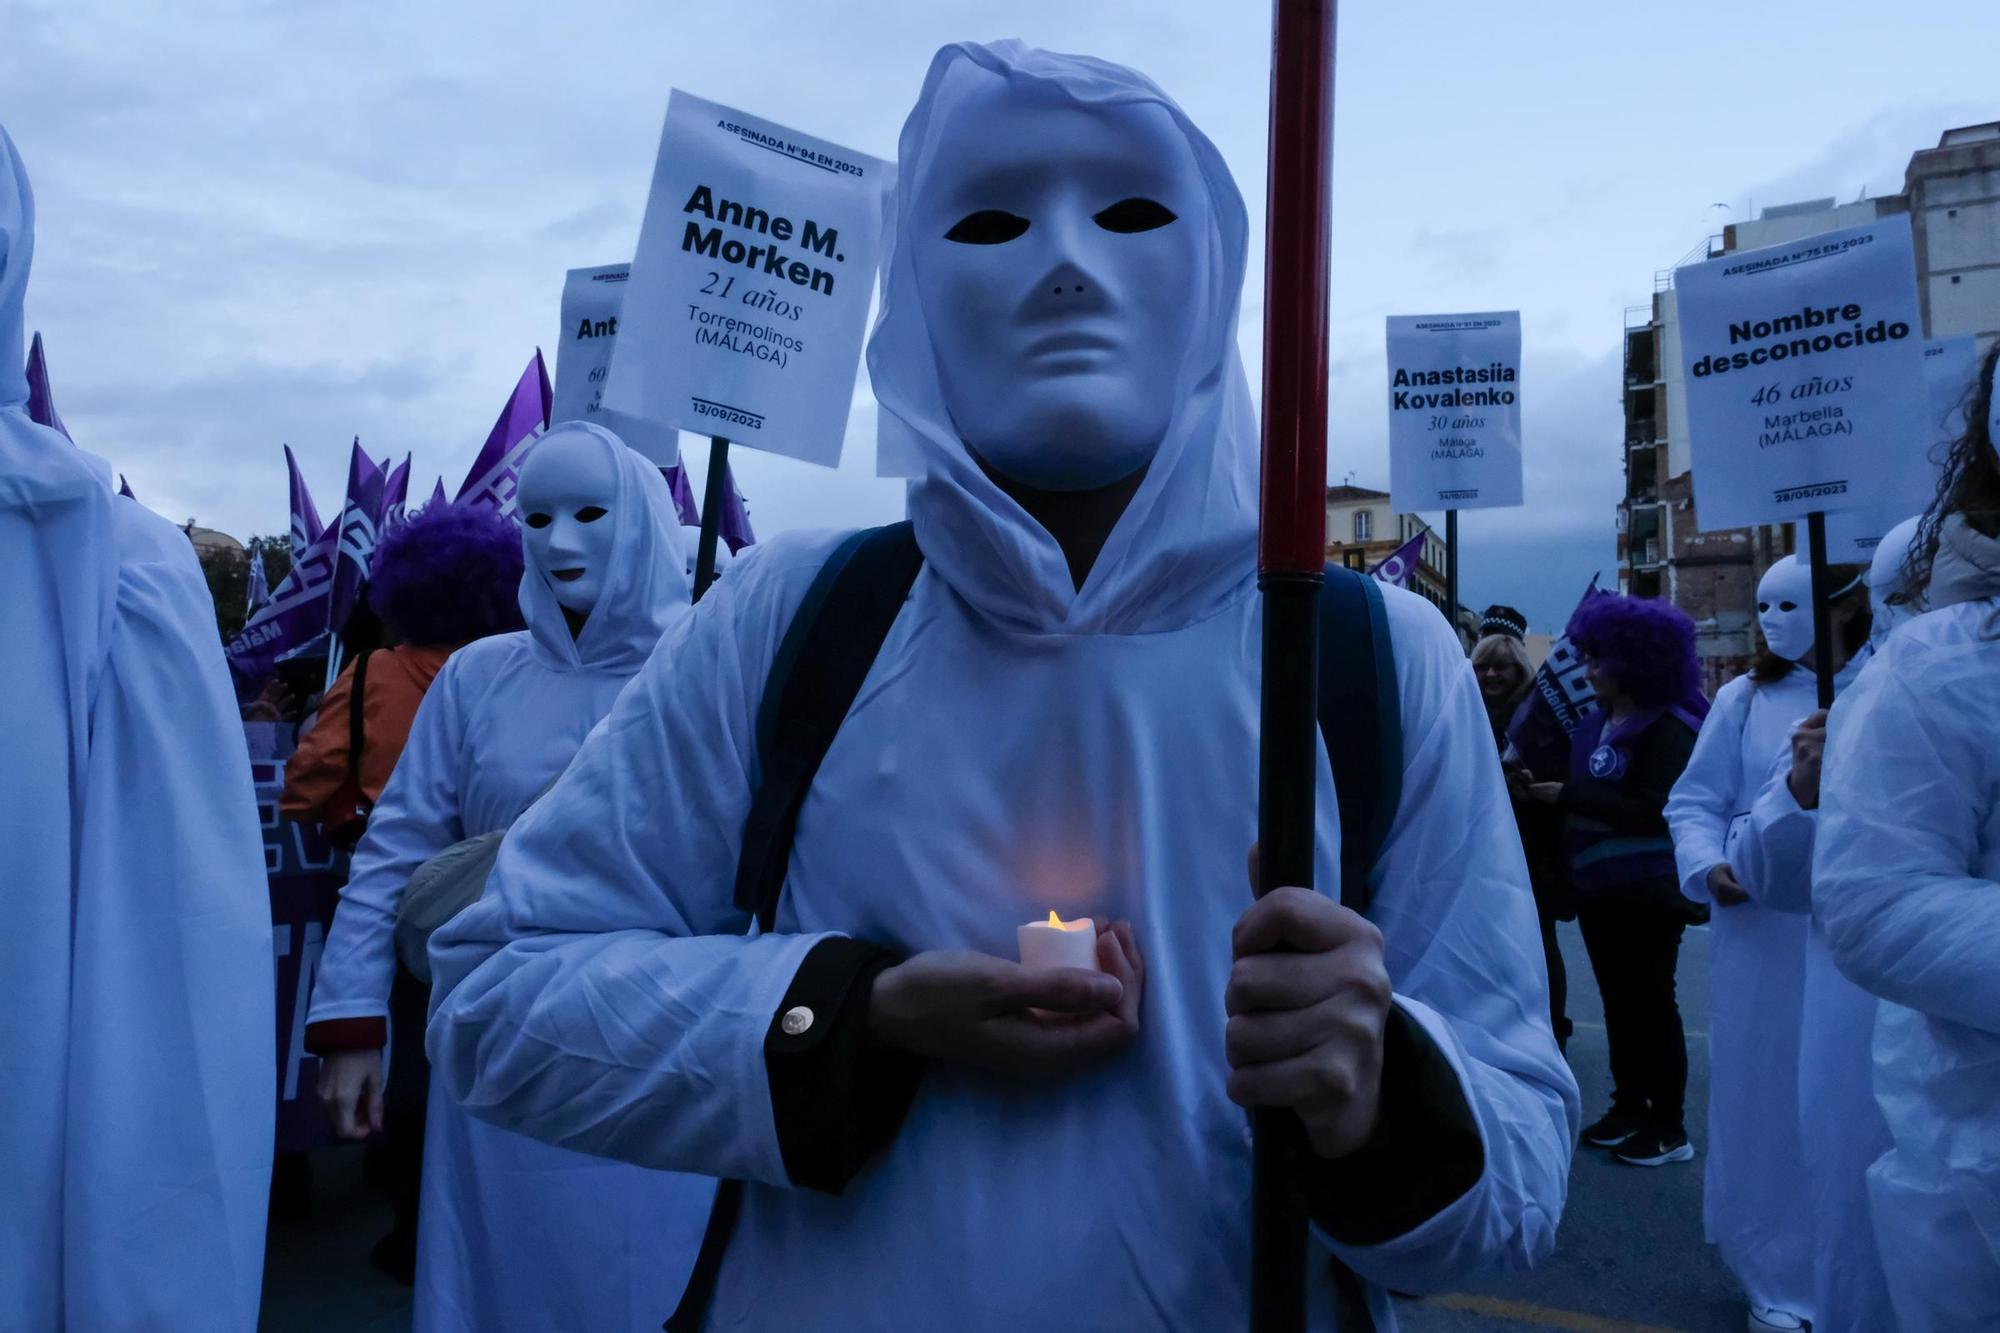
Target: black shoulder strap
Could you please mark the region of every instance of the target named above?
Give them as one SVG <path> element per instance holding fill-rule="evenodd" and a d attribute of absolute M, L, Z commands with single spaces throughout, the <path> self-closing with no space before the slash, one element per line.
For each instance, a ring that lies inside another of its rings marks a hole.
<path fill-rule="evenodd" d="M 787 629 L 767 678 L 758 716 L 759 774 L 742 841 L 734 895 L 738 909 L 756 916 L 762 929 L 770 930 L 788 866 L 798 813 L 819 767 L 909 593 L 922 562 L 910 522 L 906 521 L 854 534 L 840 545 L 816 576 Z"/>
<path fill-rule="evenodd" d="M 368 663 L 373 650 L 364 650 L 355 659 L 348 711 L 349 735 L 348 765 L 350 777 L 358 790 L 360 786 L 362 758 L 365 741 L 365 698 Z"/>
<path fill-rule="evenodd" d="M 1402 782 L 1402 732 L 1399 690 L 1381 585 L 1372 577 L 1343 567 L 1329 566 L 1324 574 L 1319 621 L 1319 722 L 1335 783 L 1341 831 L 1340 898 L 1343 906 L 1365 914 L 1376 886 L 1375 867 L 1400 801 Z"/>

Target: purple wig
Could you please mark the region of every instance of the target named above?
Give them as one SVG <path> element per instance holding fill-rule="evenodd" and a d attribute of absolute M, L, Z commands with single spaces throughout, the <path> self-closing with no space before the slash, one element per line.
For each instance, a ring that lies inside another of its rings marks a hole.
<path fill-rule="evenodd" d="M 477 638 L 523 628 L 517 595 L 524 564 L 519 526 L 488 506 L 429 504 L 411 514 L 382 538 L 373 556 L 370 605 L 393 632 L 406 642 L 426 647 L 453 647 Z"/>
<path fill-rule="evenodd" d="M 1698 692 L 1701 675 L 1695 651 L 1695 624 L 1685 612 L 1663 600 L 1609 594 L 1585 599 L 1569 622 L 1567 633 L 1574 647 L 1601 667 L 1640 708 L 1666 707 Z"/>

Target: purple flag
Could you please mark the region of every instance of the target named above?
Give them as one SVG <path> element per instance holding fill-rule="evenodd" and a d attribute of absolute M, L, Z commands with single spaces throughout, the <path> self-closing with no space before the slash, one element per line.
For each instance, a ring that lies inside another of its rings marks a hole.
<path fill-rule="evenodd" d="M 118 494 L 126 498 L 137 500 L 123 474 L 119 475 L 119 483 Z"/>
<path fill-rule="evenodd" d="M 700 521 L 696 504 L 683 467 L 678 463 L 661 470 L 668 482 L 679 522 L 682 526 L 697 527 Z"/>
<path fill-rule="evenodd" d="M 1429 530 L 1425 527 L 1368 571 L 1369 576 L 1381 582 L 1405 588 L 1410 588 L 1421 565 L 1424 540 Z"/>
<path fill-rule="evenodd" d="M 253 552 L 250 565 L 247 614 L 252 615 L 272 601 L 261 548 Z"/>
<path fill-rule="evenodd" d="M 337 528 L 327 528 L 308 548 L 272 593 L 268 604 L 253 614 L 237 637 L 225 649 L 240 699 L 254 696 L 263 686 L 277 662 L 313 647 L 325 636 L 328 621 L 327 602 L 330 593 L 339 534 Z"/>
<path fill-rule="evenodd" d="M 733 556 L 755 541 L 746 506 L 734 482 L 733 469 L 725 466 L 725 487 L 722 499 L 723 511 L 718 521 L 718 535 L 728 546 Z"/>
<path fill-rule="evenodd" d="M 445 492 L 441 475 L 436 481 L 430 498 L 426 507 L 448 505 L 450 502 Z"/>
<path fill-rule="evenodd" d="M 548 426 L 553 393 L 542 354 L 538 348 L 508 399 L 455 497 L 455 503 L 472 503 L 492 506 L 505 516 L 513 514 L 518 470 L 529 446 Z"/>
<path fill-rule="evenodd" d="M 1595 695 L 1585 666 L 1565 633 L 1554 642 L 1548 655 L 1536 673 L 1530 692 L 1508 724 L 1507 760 L 1524 765 L 1537 780 L 1560 781 L 1569 775 L 1570 739 L 1580 721 L 1596 711 Z M 1598 589 L 1594 577 L 1579 603 L 1579 608 L 1593 598 L 1614 595 Z"/>
<path fill-rule="evenodd" d="M 51 391 L 41 333 L 37 330 L 32 337 L 25 370 L 28 389 L 27 413 L 33 422 L 56 431 L 74 442 L 56 410 Z"/>
<path fill-rule="evenodd" d="M 290 490 L 289 495 L 289 541 L 291 557 L 295 568 L 304 557 L 306 551 L 320 537 L 323 526 L 295 457 L 288 444 L 283 446 L 288 468 Z"/>
<path fill-rule="evenodd" d="M 382 512 L 382 529 L 385 533 L 392 526 L 401 522 L 404 516 L 409 485 L 411 458 L 407 453 L 405 460 L 388 474 L 384 489 Z"/>
<path fill-rule="evenodd" d="M 381 523 L 386 477 L 362 449 L 357 438 L 352 447 L 346 493 L 338 525 L 337 552 L 326 627 L 336 635 L 342 632 L 367 579 Z"/>

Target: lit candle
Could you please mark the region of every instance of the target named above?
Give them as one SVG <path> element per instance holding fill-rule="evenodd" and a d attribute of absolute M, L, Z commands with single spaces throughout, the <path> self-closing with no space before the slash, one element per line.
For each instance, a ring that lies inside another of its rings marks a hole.
<path fill-rule="evenodd" d="M 1017 928 L 1019 960 L 1023 965 L 1034 967 L 1068 967 L 1098 970 L 1095 927 L 1090 918 L 1084 918 L 1065 922 L 1052 910 L 1047 920 L 1027 923 Z"/>

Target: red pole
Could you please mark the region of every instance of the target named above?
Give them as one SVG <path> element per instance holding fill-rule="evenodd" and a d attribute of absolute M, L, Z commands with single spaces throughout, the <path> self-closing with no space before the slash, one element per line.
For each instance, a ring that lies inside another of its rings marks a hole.
<path fill-rule="evenodd" d="M 1328 288 L 1335 0 L 1275 0 L 1267 207 L 1259 584 L 1263 602 L 1259 779 L 1259 896 L 1279 886 L 1312 887 L 1317 739 L 1316 698 L 1319 594 L 1324 575 L 1328 340 Z M 1253 1111 L 1251 1333 L 1304 1333 L 1308 1215 L 1298 1184 L 1303 1134 L 1289 1112 Z"/>

